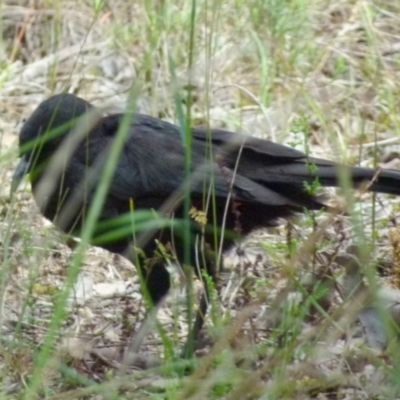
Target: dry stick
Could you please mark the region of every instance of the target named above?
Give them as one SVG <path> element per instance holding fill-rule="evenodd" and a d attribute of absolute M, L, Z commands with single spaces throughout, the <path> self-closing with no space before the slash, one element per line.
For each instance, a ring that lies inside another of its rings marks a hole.
<path fill-rule="evenodd" d="M 29 24 L 36 18 L 32 15 L 29 19 L 29 14 L 27 14 L 24 21 L 23 25 L 19 30 L 18 34 L 14 41 L 14 45 L 10 57 L 10 61 L 14 63 L 16 55 L 18 52 L 18 50 L 21 45 L 22 40 L 25 35 L 28 24 Z"/>

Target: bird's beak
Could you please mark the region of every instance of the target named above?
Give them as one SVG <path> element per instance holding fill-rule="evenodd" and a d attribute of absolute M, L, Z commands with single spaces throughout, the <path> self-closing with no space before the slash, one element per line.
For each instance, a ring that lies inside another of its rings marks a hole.
<path fill-rule="evenodd" d="M 26 155 L 22 156 L 19 163 L 14 172 L 12 179 L 10 192 L 10 196 L 12 196 L 18 188 L 25 175 L 26 175 L 29 170 L 29 162 L 28 157 L 29 156 Z"/>

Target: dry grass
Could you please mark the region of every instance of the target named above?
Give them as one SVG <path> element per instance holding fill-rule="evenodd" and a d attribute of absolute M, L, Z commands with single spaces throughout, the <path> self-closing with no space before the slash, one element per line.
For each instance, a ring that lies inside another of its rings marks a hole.
<path fill-rule="evenodd" d="M 97 2 L 39 1 L 5 1 L 1 2 L 0 93 L 0 236 L 2 260 L 1 297 L 0 398 L 101 399 L 149 398 L 297 398 L 398 398 L 399 355 L 397 341 L 388 339 L 383 348 L 371 350 L 356 318 L 360 315 L 360 299 L 368 290 L 361 291 L 356 299 L 342 301 L 351 290 L 339 288 L 357 282 L 344 264 L 336 265 L 332 259 L 354 242 L 361 243 L 364 250 L 360 256 L 362 267 L 376 266 L 390 275 L 393 264 L 389 229 L 396 224 L 399 207 L 398 199 L 357 193 L 354 217 L 312 215 L 271 231 L 258 233 L 247 240 L 244 255 L 230 254 L 220 292 L 221 302 L 215 300 L 208 330 L 217 343 L 204 349 L 192 375 L 186 378 L 165 349 L 178 347 L 186 333 L 183 297 L 177 287 L 158 316 L 170 339 L 166 346 L 156 332 L 148 338 L 142 352 L 165 357 L 164 368 L 133 372 L 129 379 L 113 377 L 130 331 L 143 316 L 144 311 L 134 267 L 122 259 L 95 248 L 88 249 L 63 325 L 57 329 L 53 353 L 40 352 L 48 334 L 49 324 L 72 257 L 63 237 L 39 215 L 27 188 L 19 192 L 15 204 L 8 203 L 9 182 L 16 159 L 17 136 L 21 123 L 46 96 L 65 90 L 75 93 L 110 112 L 124 111 L 130 90 L 139 90 L 138 110 L 176 122 L 176 89 L 193 100 L 192 115 L 194 123 L 226 128 L 303 147 L 303 132 L 309 132 L 308 146 L 313 154 L 353 164 L 399 168 L 400 136 L 399 102 L 400 6 L 392 1 L 267 0 L 198 2 L 194 28 L 193 61 L 189 70 L 190 38 L 192 3 L 184 1 L 136 1 L 110 0 L 95 9 Z M 373 292 L 388 280 L 366 267 L 367 281 Z M 169 60 L 173 61 L 177 82 L 172 81 Z M 327 285 L 324 293 L 316 284 L 322 281 Z M 393 289 L 395 305 L 399 296 Z"/>

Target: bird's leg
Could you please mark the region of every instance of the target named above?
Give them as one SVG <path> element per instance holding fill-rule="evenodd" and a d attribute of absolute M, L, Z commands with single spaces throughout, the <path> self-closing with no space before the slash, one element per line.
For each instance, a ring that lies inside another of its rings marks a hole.
<path fill-rule="evenodd" d="M 130 362 L 139 351 L 145 337 L 149 332 L 155 321 L 158 310 L 160 307 L 170 288 L 170 277 L 168 272 L 164 265 L 164 260 L 157 257 L 151 259 L 147 258 L 145 262 L 141 262 L 140 257 L 136 257 L 134 262 L 140 275 L 142 286 L 150 304 L 146 317 L 135 334 L 124 354 L 120 370 L 121 375 L 125 372 Z M 131 261 L 133 261 L 131 255 L 130 257 Z"/>
<path fill-rule="evenodd" d="M 137 331 L 134 336 L 130 341 L 129 345 L 125 350 L 119 372 L 120 375 L 124 375 L 126 373 L 127 369 L 132 363 L 138 353 L 141 346 L 146 335 L 150 332 L 155 320 L 162 301 L 152 307 L 147 312 L 146 316 L 144 320 Z"/>
<path fill-rule="evenodd" d="M 204 291 L 200 300 L 199 306 L 197 310 L 194 323 L 192 328 L 190 329 L 186 343 L 182 352 L 182 358 L 191 358 L 193 354 L 194 350 L 199 338 L 200 332 L 204 324 L 205 320 L 208 310 L 208 306 L 210 298 L 209 293 L 210 295 L 208 282 L 205 281 L 201 274 L 201 268 L 196 268 L 196 273 L 203 283 Z M 203 270 L 206 270 L 207 274 L 211 279 L 213 286 L 216 286 L 217 279 L 216 274 L 215 263 L 211 260 L 215 259 L 215 255 L 209 249 L 205 249 L 204 257 L 205 256 L 204 262 L 205 266 Z"/>
<path fill-rule="evenodd" d="M 191 358 L 194 352 L 194 349 L 199 337 L 200 332 L 204 324 L 205 318 L 208 310 L 209 296 L 209 290 L 206 282 L 204 285 L 204 291 L 201 298 L 198 310 L 197 310 L 194 324 L 188 334 L 187 340 L 183 349 L 182 354 L 182 358 Z"/>

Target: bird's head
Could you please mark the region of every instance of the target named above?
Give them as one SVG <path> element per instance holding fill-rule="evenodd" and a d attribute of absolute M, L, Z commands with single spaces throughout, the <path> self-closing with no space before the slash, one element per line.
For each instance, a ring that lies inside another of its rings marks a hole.
<path fill-rule="evenodd" d="M 79 122 L 80 118 L 94 108 L 91 104 L 84 100 L 72 94 L 63 93 L 51 97 L 42 102 L 23 125 L 19 135 L 19 150 L 21 159 L 14 173 L 11 188 L 11 194 L 16 190 L 25 174 L 32 172 L 33 168 L 48 160 L 61 146 L 60 145 L 67 136 Z"/>

